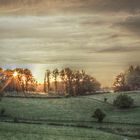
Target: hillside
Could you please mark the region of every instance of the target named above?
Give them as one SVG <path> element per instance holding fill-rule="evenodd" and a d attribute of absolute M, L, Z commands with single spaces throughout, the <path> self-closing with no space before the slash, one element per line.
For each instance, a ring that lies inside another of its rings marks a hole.
<path fill-rule="evenodd" d="M 9 135 L 13 135 L 10 133 L 15 133 L 16 129 L 20 127 L 25 127 L 25 131 L 27 131 L 26 127 L 30 127 L 35 129 L 35 127 L 39 128 L 38 135 L 42 133 L 42 129 L 47 129 L 46 132 L 50 133 L 51 129 L 59 129 L 55 131 L 61 131 L 62 128 L 64 133 L 68 133 L 66 129 L 71 129 L 75 133 L 69 133 L 74 135 L 74 137 L 78 133 L 82 133 L 86 131 L 88 136 L 96 136 L 94 132 L 95 130 L 97 133 L 97 138 L 101 132 L 103 136 L 109 133 L 108 137 L 112 136 L 112 134 L 127 136 L 129 137 L 140 138 L 139 132 L 140 128 L 140 108 L 139 104 L 140 94 L 138 93 L 128 93 L 135 101 L 135 107 L 130 109 L 124 110 L 119 110 L 112 106 L 112 102 L 118 93 L 107 93 L 109 94 L 104 94 L 85 96 L 65 98 L 55 99 L 48 99 L 16 98 L 8 98 L 4 97 L 0 103 L 0 109 L 4 108 L 6 111 L 6 117 L 1 120 L 9 123 L 1 123 L 1 126 L 7 131 L 9 131 Z M 96 122 L 96 120 L 91 117 L 96 108 L 100 108 L 106 113 L 106 117 L 104 123 L 100 124 Z M 15 118 L 23 124 L 9 124 Z M 108 99 L 106 104 L 104 101 L 104 96 Z M 77 132 L 74 131 L 74 129 L 80 130 Z M 2 137 L 4 132 L 0 132 Z M 113 139 L 115 139 L 115 135 L 113 135 Z M 28 134 L 27 139 L 30 137 Z M 28 133 L 23 133 L 26 135 Z M 38 124 L 42 124 L 41 126 Z M 0 130 L 4 131 L 3 129 Z M 36 129 L 35 132 L 36 134 Z M 47 134 L 42 134 L 45 135 Z"/>

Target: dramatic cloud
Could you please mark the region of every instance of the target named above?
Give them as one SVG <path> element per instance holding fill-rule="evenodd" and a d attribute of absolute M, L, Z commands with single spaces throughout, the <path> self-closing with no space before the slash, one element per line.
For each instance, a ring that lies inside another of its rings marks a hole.
<path fill-rule="evenodd" d="M 26 13 L 38 14 L 56 13 L 63 12 L 76 12 L 88 13 L 97 12 L 120 12 L 127 12 L 136 13 L 140 12 L 140 1 L 138 0 L 115 0 L 117 1 L 111 0 L 23 0 L 0 0 L 0 7 L 3 8 L 4 12 L 9 12 L 9 14 L 14 13 L 21 13 L 28 14 Z M 5 9 L 6 6 L 7 10 L 7 11 Z"/>
<path fill-rule="evenodd" d="M 97 6 L 97 9 L 103 10 L 104 12 L 104 10 L 109 11 L 120 12 L 118 11 L 122 12 L 120 11 L 124 12 L 122 11 L 136 13 L 140 12 L 140 1 L 138 0 L 114 0 L 116 1 L 112 0 L 97 0 L 97 2 L 95 6 Z M 93 4 L 94 6 L 94 1 Z"/>
<path fill-rule="evenodd" d="M 139 46 L 135 47 L 133 46 L 127 47 L 123 47 L 118 46 L 114 47 L 103 49 L 96 52 L 103 53 L 123 53 L 126 52 L 124 53 L 131 52 L 135 52 L 140 51 L 140 47 Z"/>
<path fill-rule="evenodd" d="M 135 33 L 133 34 L 137 34 L 140 35 L 140 15 L 135 15 L 137 16 L 131 16 L 127 17 L 124 21 L 118 23 L 117 25 L 129 31 Z"/>
<path fill-rule="evenodd" d="M 14 64 L 13 67 L 20 66 L 31 68 L 39 79 L 43 79 L 45 69 L 50 68 L 50 69 L 58 67 L 60 68 L 68 66 L 74 68 L 84 69 L 88 72 L 92 74 L 105 85 L 111 84 L 115 75 L 131 64 L 140 64 L 140 55 L 139 57 L 140 49 L 139 33 L 140 31 L 140 0 L 67 0 L 0 0 L 0 64 L 8 67 L 9 65 L 4 64 Z"/>

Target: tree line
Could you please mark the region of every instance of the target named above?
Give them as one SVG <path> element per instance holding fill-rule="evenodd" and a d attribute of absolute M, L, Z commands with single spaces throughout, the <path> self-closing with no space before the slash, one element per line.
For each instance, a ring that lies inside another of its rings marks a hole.
<path fill-rule="evenodd" d="M 32 72 L 30 71 L 32 70 L 20 68 L 12 69 L 8 69 L 4 70 L 3 68 L 0 68 L 0 90 L 5 91 L 20 91 L 25 92 L 30 91 L 34 91 L 36 90 L 37 82 L 33 76 Z"/>
<path fill-rule="evenodd" d="M 59 70 L 57 68 L 53 70 L 45 70 L 44 83 L 43 85 L 44 87 L 43 91 L 47 94 L 48 94 L 53 91 L 54 92 L 57 94 L 57 93 L 61 92 L 61 94 L 70 95 L 72 96 L 77 95 L 87 94 L 94 93 L 95 91 L 100 89 L 101 84 L 93 77 L 87 74 L 86 73 L 84 70 L 73 70 L 69 68 L 66 68 Z M 28 69 L 18 68 L 12 69 L 8 69 L 4 70 L 3 68 L 0 68 L 0 91 L 7 91 L 5 92 L 12 91 L 20 91 L 24 92 L 31 91 L 37 91 L 37 88 L 38 84 L 32 73 L 32 71 Z M 16 75 L 15 76 L 15 71 L 18 74 Z"/>
<path fill-rule="evenodd" d="M 57 93 L 58 91 L 58 83 L 62 83 L 61 84 L 63 91 L 60 91 L 66 94 L 73 95 L 71 96 L 78 95 L 89 93 L 94 93 L 95 91 L 100 89 L 101 84 L 93 77 L 87 74 L 86 74 L 84 70 L 73 70 L 69 68 L 66 68 L 59 70 L 57 68 L 51 71 L 49 70 L 46 70 L 44 80 L 44 92 L 48 92 L 49 93 L 51 89 L 51 84 L 50 80 L 53 79 L 54 83 L 55 92 Z"/>
<path fill-rule="evenodd" d="M 67 95 L 75 96 L 76 95 L 82 95 L 95 93 L 96 91 L 101 89 L 101 84 L 92 76 L 88 74 L 83 70 L 74 70 L 70 68 L 66 67 L 68 68 L 59 69 L 55 68 L 57 69 L 51 70 L 47 69 L 45 72 L 43 87 L 43 91 L 47 94 L 53 92 L 57 94 L 61 93 Z M 18 68 L 12 69 L 8 69 L 4 70 L 3 68 L 0 68 L 0 91 L 20 91 L 24 92 L 31 91 L 37 91 L 38 84 L 32 73 L 32 71 L 28 69 Z M 136 90 L 140 90 L 140 66 L 130 66 L 127 70 L 117 75 L 113 84 L 113 87 L 114 91 L 125 91 Z M 15 72 L 17 72 L 17 75 L 14 75 Z"/>
<path fill-rule="evenodd" d="M 114 89 L 114 91 L 129 91 L 136 90 L 140 90 L 140 66 L 130 66 L 125 72 L 121 73 L 120 74 L 116 76 L 115 82 L 113 83 Z"/>

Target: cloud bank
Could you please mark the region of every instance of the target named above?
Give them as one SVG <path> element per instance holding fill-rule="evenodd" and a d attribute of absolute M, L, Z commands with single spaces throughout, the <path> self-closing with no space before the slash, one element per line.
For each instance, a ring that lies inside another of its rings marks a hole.
<path fill-rule="evenodd" d="M 131 64 L 140 64 L 140 43 L 139 39 L 140 27 L 140 0 L 116 0 L 118 1 L 110 0 L 23 0 L 0 0 L 0 64 L 3 65 L 7 64 L 30 65 L 33 70 L 37 71 L 37 68 L 44 72 L 47 67 L 51 68 L 60 67 L 60 68 L 68 66 L 75 68 L 85 69 L 90 73 L 94 75 L 103 83 L 108 85 L 112 83 L 114 76 Z M 43 78 L 43 74 L 38 76 Z M 38 74 L 39 72 L 34 72 Z"/>

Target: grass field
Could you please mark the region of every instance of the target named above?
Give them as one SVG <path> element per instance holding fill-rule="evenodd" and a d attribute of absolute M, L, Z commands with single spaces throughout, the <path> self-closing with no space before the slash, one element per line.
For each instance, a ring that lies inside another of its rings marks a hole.
<path fill-rule="evenodd" d="M 52 139 L 70 140 L 68 139 L 79 140 L 93 139 L 98 140 L 102 139 L 111 140 L 125 140 L 125 136 L 128 139 L 140 139 L 140 101 L 140 93 L 127 93 L 134 99 L 136 107 L 122 111 L 117 109 L 112 106 L 112 100 L 116 97 L 118 93 L 109 93 L 103 94 L 77 97 L 54 99 L 43 99 L 21 98 L 8 98 L 4 97 L 0 103 L 0 109 L 5 108 L 6 112 L 5 111 L 6 116 L 6 120 L 12 121 L 15 117 L 19 119 L 19 122 L 29 122 L 33 124 L 18 123 L 14 123 L 0 122 L 0 139 L 8 140 L 12 140 L 19 139 L 27 139 L 31 140 L 42 139 L 54 140 Z M 96 120 L 91 117 L 96 108 L 101 108 L 106 114 L 106 118 L 102 124 L 96 122 Z M 106 104 L 104 101 L 105 96 L 108 99 Z M 36 123 L 41 123 L 42 125 Z"/>
<path fill-rule="evenodd" d="M 105 140 L 125 140 L 126 138 L 129 140 L 133 140 L 133 138 L 129 138 L 116 135 L 99 131 L 94 129 L 89 129 L 68 127 L 64 127 L 43 125 L 36 125 L 18 124 L 0 123 L 0 139 L 3 140 L 41 140 L 79 140 L 103 140 L 105 137 Z"/>

